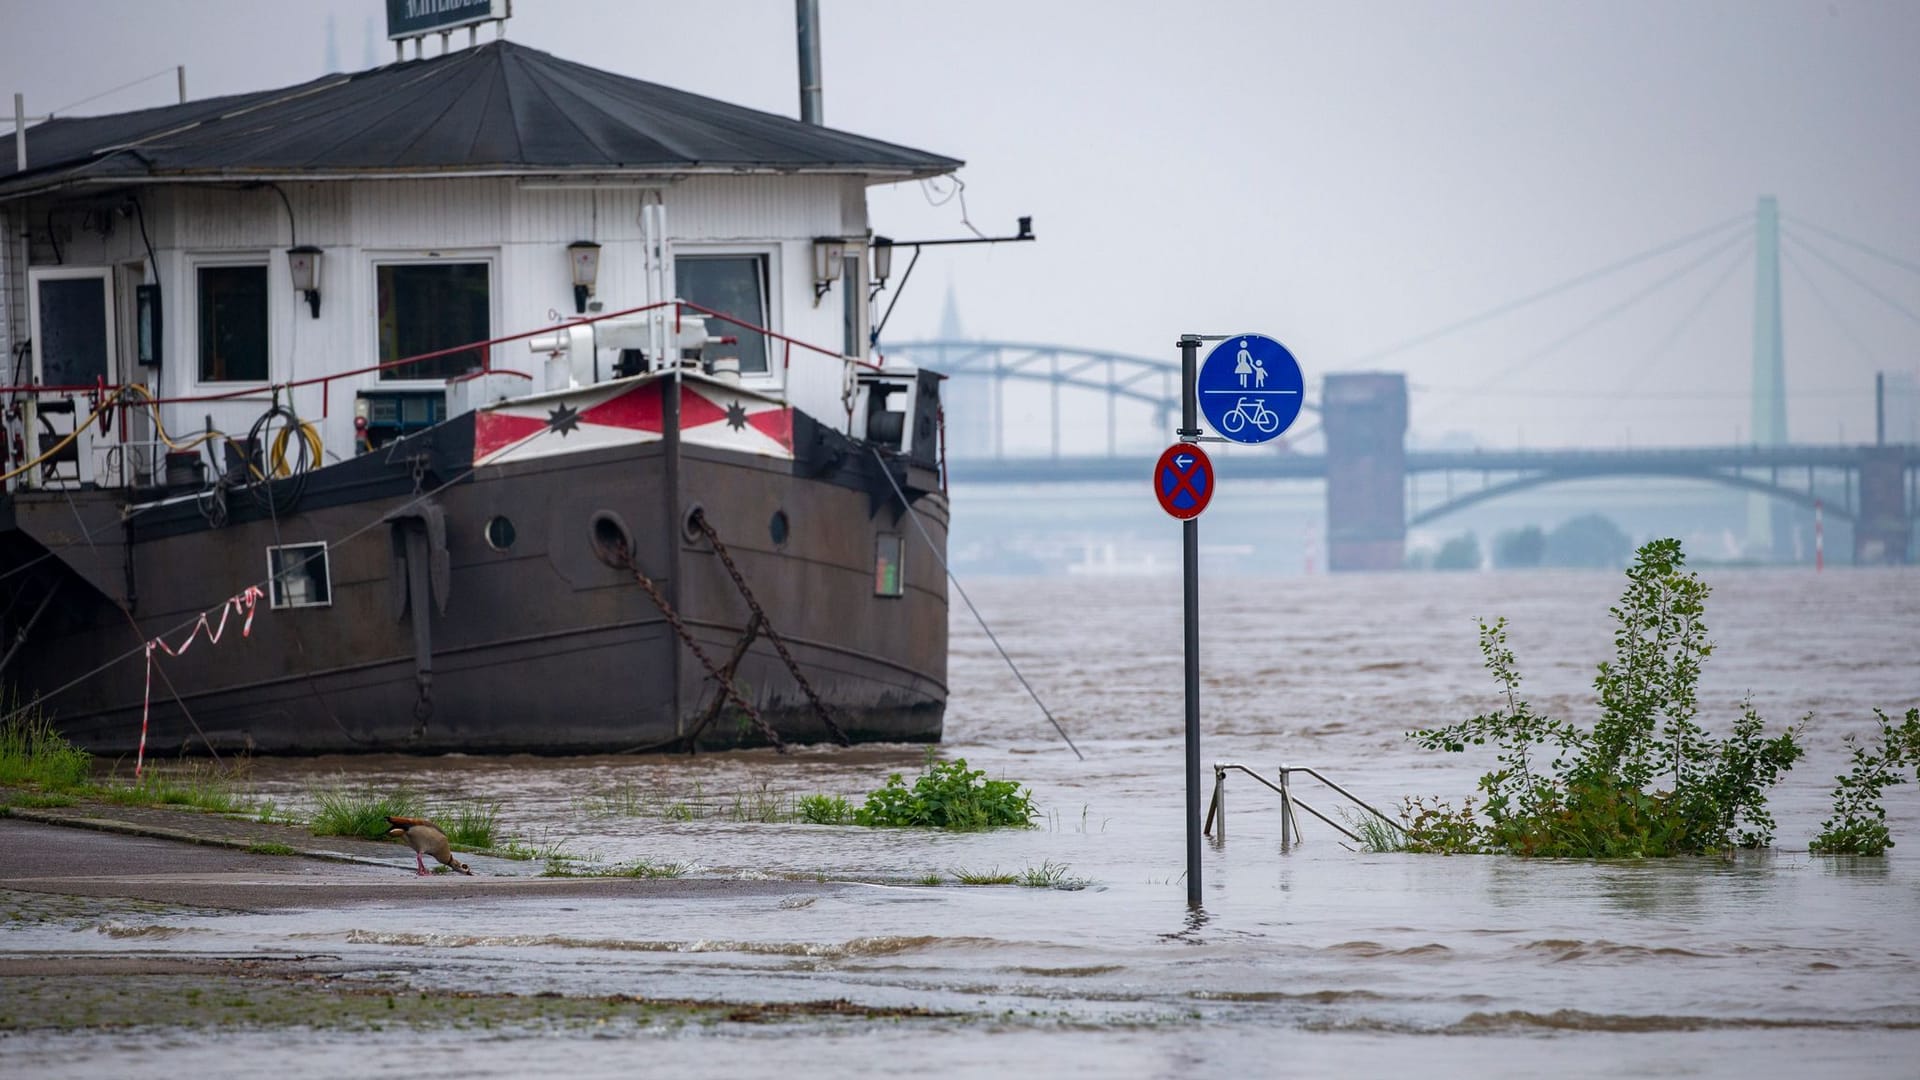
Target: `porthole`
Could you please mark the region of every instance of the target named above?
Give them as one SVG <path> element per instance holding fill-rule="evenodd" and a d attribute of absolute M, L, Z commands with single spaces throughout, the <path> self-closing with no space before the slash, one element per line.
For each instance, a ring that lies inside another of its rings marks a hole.
<path fill-rule="evenodd" d="M 494 516 L 488 520 L 485 529 L 485 540 L 493 550 L 504 552 L 512 546 L 516 538 L 516 533 L 511 520 L 503 516 Z"/>
<path fill-rule="evenodd" d="M 784 510 L 776 510 L 769 521 L 769 530 L 771 541 L 777 548 L 785 545 L 789 536 L 789 520 Z"/>
<path fill-rule="evenodd" d="M 705 519 L 704 508 L 700 503 L 694 503 L 687 511 L 682 522 L 682 534 L 685 541 L 690 544 L 695 544 L 702 540 L 705 534 L 699 523 Z"/>
<path fill-rule="evenodd" d="M 631 533 L 621 519 L 611 511 L 601 510 L 593 515 L 590 525 L 590 538 L 596 558 L 611 567 L 624 570 L 630 565 L 634 548 Z"/>

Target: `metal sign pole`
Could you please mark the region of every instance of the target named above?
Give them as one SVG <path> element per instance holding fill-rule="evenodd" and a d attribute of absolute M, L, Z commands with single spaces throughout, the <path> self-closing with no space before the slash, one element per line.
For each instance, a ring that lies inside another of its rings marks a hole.
<path fill-rule="evenodd" d="M 1199 699 L 1198 536 L 1197 517 L 1183 521 L 1186 799 L 1187 808 L 1186 854 L 1189 907 L 1201 906 L 1201 804 Z M 1196 356 L 1202 337 L 1186 333 L 1178 340 L 1182 359 L 1182 424 L 1177 434 L 1182 441 L 1193 442 L 1200 436 L 1196 413 Z"/>

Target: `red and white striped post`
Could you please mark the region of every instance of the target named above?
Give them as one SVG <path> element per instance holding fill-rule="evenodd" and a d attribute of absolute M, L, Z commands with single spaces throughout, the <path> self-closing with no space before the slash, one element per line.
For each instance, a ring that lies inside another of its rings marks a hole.
<path fill-rule="evenodd" d="M 1814 512 L 1815 567 L 1818 574 L 1822 569 L 1824 560 L 1823 541 L 1823 522 L 1822 503 L 1816 499 Z"/>

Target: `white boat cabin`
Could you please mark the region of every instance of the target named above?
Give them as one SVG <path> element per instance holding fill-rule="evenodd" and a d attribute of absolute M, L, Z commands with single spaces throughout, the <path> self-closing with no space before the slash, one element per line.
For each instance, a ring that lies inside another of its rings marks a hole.
<path fill-rule="evenodd" d="M 0 341 L 8 366 L 4 384 L 7 488 L 158 487 L 196 438 L 211 429 L 240 442 L 276 402 L 313 427 L 320 464 L 344 459 L 479 405 L 621 377 L 698 357 L 709 371 L 853 432 L 870 328 L 868 185 L 950 173 L 961 162 L 643 83 L 499 40 L 467 50 L 283 88 L 110 116 L 54 119 L 26 128 L 23 160 L 0 160 Z"/>

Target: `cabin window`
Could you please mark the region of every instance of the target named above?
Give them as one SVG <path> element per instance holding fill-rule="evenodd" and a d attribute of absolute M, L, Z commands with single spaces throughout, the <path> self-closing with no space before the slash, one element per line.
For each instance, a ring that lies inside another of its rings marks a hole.
<path fill-rule="evenodd" d="M 197 269 L 199 380 L 203 382 L 266 382 L 269 376 L 268 266 L 260 265 L 201 265 Z"/>
<path fill-rule="evenodd" d="M 758 327 L 768 327 L 768 259 L 763 255 L 679 255 L 675 260 L 676 292 L 683 299 Z M 769 372 L 769 348 L 766 336 L 722 319 L 709 319 L 711 334 L 737 338 L 737 343 L 712 346 L 705 351 L 708 358 L 738 357 L 742 374 L 763 374 Z"/>
<path fill-rule="evenodd" d="M 882 533 L 876 539 L 875 572 L 874 592 L 876 596 L 897 597 L 903 595 L 904 587 L 902 567 L 902 553 L 903 547 L 901 535 Z"/>
<path fill-rule="evenodd" d="M 331 601 L 330 574 L 327 545 L 323 542 L 268 547 L 270 580 L 272 584 L 271 607 L 276 609 L 329 605 Z"/>
<path fill-rule="evenodd" d="M 377 263 L 376 273 L 379 362 L 387 363 L 491 339 L 490 263 L 485 262 Z M 436 379 L 457 376 L 484 366 L 484 348 L 475 348 L 380 371 L 382 380 Z"/>

